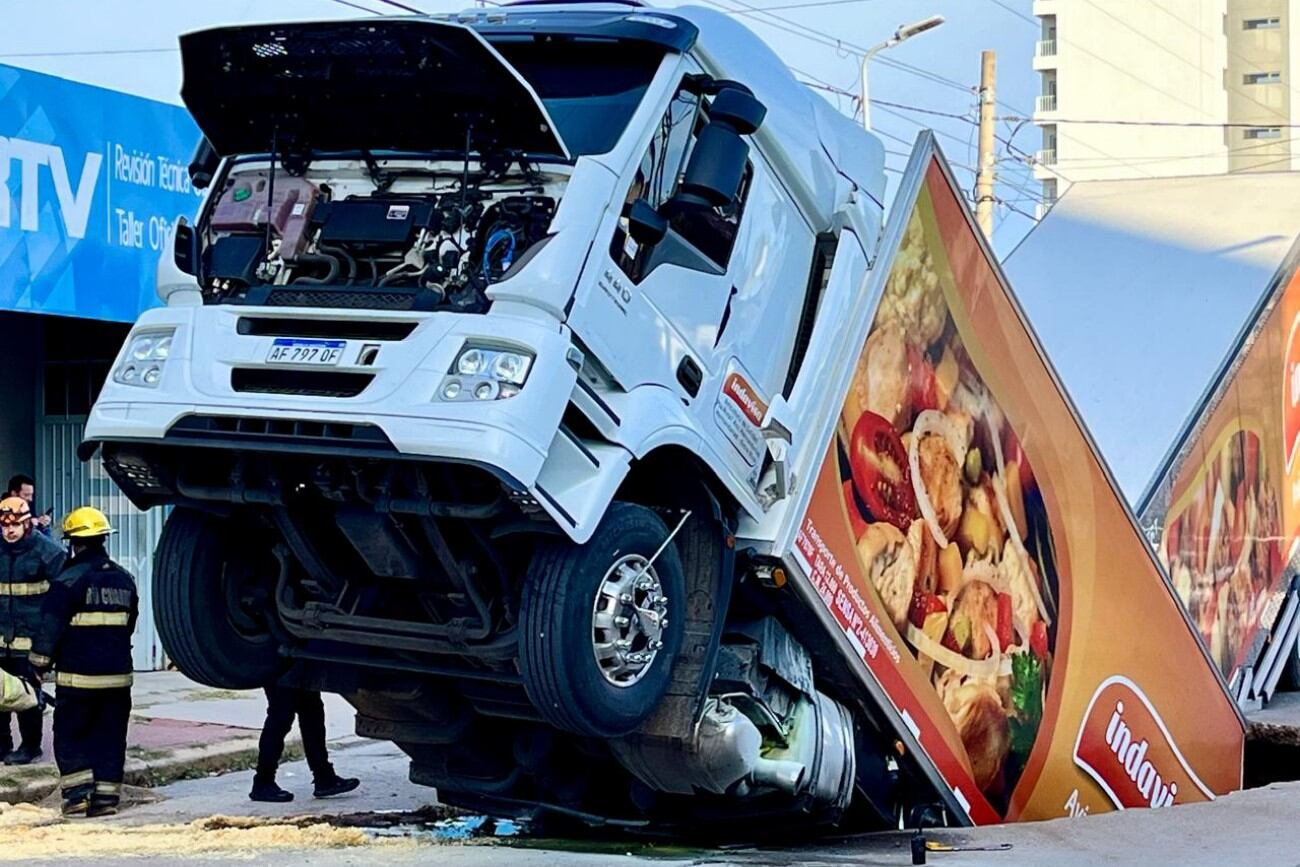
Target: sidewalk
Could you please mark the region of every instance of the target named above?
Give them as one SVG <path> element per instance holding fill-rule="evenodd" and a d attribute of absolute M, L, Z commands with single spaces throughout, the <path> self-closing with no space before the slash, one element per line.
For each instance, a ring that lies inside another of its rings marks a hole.
<path fill-rule="evenodd" d="M 133 689 L 134 710 L 128 733 L 126 784 L 156 786 L 178 780 L 251 767 L 256 759 L 257 743 L 267 704 L 261 691 L 234 692 L 201 686 L 177 672 L 137 672 Z M 47 713 L 45 721 L 44 755 L 38 763 L 25 767 L 0 767 L 0 802 L 16 803 L 40 801 L 57 787 L 58 773 L 53 761 L 51 718 Z M 336 695 L 324 695 L 329 744 L 340 747 L 363 740 L 354 735 L 354 709 Z M 286 747 L 286 761 L 302 756 L 296 724 Z"/>

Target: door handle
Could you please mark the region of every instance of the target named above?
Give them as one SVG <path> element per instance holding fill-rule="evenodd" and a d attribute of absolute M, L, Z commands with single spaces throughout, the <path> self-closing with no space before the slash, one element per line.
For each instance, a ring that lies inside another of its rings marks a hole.
<path fill-rule="evenodd" d="M 777 396 L 769 407 L 761 432 L 768 454 L 770 465 L 760 482 L 756 493 L 762 507 L 767 510 L 794 492 L 798 479 L 788 465 L 792 446 L 793 434 L 780 417 L 789 411 L 783 398 Z"/>

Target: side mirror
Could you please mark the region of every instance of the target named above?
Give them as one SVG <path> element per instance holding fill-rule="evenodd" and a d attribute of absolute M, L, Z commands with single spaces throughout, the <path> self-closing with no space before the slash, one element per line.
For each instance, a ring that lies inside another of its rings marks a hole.
<path fill-rule="evenodd" d="M 720 91 L 709 107 L 709 118 L 711 123 L 726 124 L 739 135 L 751 135 L 757 131 L 765 118 L 766 108 L 747 90 L 734 85 Z"/>
<path fill-rule="evenodd" d="M 631 206 L 628 217 L 629 225 L 629 236 L 641 247 L 652 247 L 661 242 L 668 230 L 668 221 L 661 215 L 644 199 L 637 199 Z"/>
<path fill-rule="evenodd" d="M 207 138 L 203 136 L 199 142 L 188 168 L 188 173 L 193 187 L 199 190 L 206 189 L 211 183 L 220 162 L 220 156 Z"/>
<path fill-rule="evenodd" d="M 176 222 L 173 245 L 173 254 L 176 267 L 182 272 L 191 276 L 197 276 L 199 269 L 199 250 L 198 239 L 193 227 L 182 218 Z"/>
<path fill-rule="evenodd" d="M 750 146 L 740 137 L 756 132 L 765 116 L 766 109 L 751 93 L 735 87 L 729 87 L 719 92 L 709 107 L 709 122 L 699 133 L 686 168 L 677 198 L 677 205 L 719 207 L 729 205 L 737 196 L 744 174 Z"/>

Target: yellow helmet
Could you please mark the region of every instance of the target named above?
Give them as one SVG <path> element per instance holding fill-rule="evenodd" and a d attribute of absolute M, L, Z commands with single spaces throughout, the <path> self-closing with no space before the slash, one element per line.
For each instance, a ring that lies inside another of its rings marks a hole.
<path fill-rule="evenodd" d="M 62 524 L 62 534 L 64 538 L 91 538 L 107 536 L 115 532 L 103 512 L 93 507 L 85 506 L 75 509 L 66 516 Z"/>

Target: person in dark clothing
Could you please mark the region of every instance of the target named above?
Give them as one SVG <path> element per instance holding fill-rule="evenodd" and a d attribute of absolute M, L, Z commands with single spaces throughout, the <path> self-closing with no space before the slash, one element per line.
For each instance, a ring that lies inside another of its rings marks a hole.
<path fill-rule="evenodd" d="M 134 578 L 108 557 L 104 541 L 113 531 L 103 513 L 89 506 L 73 510 L 63 521 L 63 535 L 71 547 L 72 555 L 46 595 L 29 659 L 38 672 L 54 667 L 57 699 L 53 725 L 55 758 L 59 768 L 64 815 L 103 816 L 117 812 L 122 785 L 132 680 L 131 638 L 138 614 L 138 596 Z"/>
<path fill-rule="evenodd" d="M 321 798 L 345 793 L 358 788 L 359 779 L 339 777 L 329 761 L 327 752 L 324 708 L 320 693 L 314 690 L 278 683 L 265 687 L 268 704 L 267 715 L 260 738 L 257 767 L 249 798 L 255 801 L 286 803 L 294 798 L 293 794 L 279 787 L 275 780 L 286 738 L 297 715 L 305 756 L 314 779 L 314 797 Z"/>
<path fill-rule="evenodd" d="M 35 510 L 35 483 L 31 476 L 23 474 L 17 474 L 8 481 L 7 496 L 19 498 L 25 500 L 31 509 Z M 51 520 L 49 512 L 37 516 L 33 510 L 32 523 L 34 529 L 48 537 L 51 533 Z"/>
<path fill-rule="evenodd" d="M 63 565 L 64 553 L 56 543 L 34 531 L 29 504 L 23 499 L 11 496 L 0 501 L 0 667 L 17 676 L 26 674 L 33 637 L 38 626 L 42 602 L 53 580 Z M 15 750 L 11 732 L 11 713 L 0 713 L 0 755 L 6 765 L 27 765 L 42 756 L 42 709 L 38 707 L 17 714 L 20 742 Z"/>

